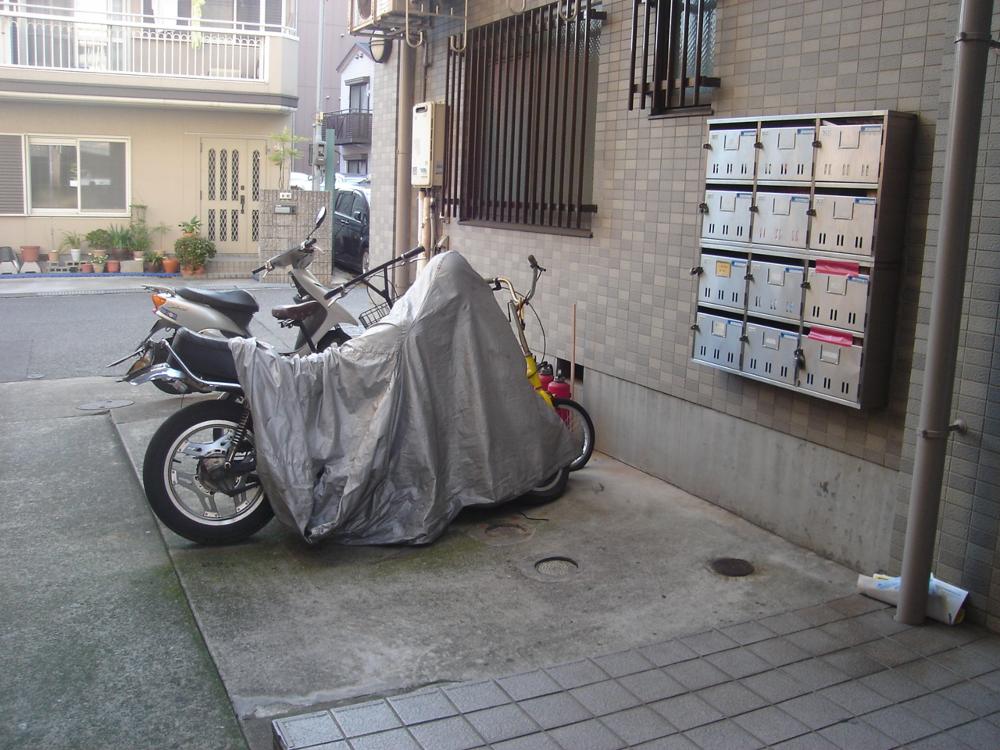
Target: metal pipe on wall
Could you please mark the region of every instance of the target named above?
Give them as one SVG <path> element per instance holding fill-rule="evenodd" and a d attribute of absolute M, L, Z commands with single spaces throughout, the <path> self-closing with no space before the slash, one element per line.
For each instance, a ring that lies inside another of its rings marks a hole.
<path fill-rule="evenodd" d="M 942 192 L 941 216 L 929 326 L 928 351 L 922 391 L 921 409 L 904 547 L 900 599 L 895 619 L 911 626 L 922 623 L 925 618 L 949 428 L 968 251 L 973 197 L 993 5 L 993 0 L 962 0 L 956 45 L 955 70 Z"/>
<path fill-rule="evenodd" d="M 413 88 L 416 58 L 415 50 L 406 44 L 399 44 L 398 49 L 396 150 L 395 181 L 395 232 L 393 257 L 399 257 L 411 248 L 412 198 L 411 178 L 412 122 L 414 98 Z M 393 282 L 398 293 L 402 294 L 409 287 L 409 271 L 406 264 L 400 264 L 394 267 Z"/>

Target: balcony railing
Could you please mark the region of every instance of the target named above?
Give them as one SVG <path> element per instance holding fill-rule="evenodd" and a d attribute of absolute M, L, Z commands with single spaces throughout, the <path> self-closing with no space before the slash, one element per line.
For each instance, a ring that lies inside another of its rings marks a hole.
<path fill-rule="evenodd" d="M 368 111 L 344 111 L 324 114 L 324 128 L 335 130 L 335 145 L 371 144 L 371 124 L 372 114 Z"/>
<path fill-rule="evenodd" d="M 81 20 L 37 13 L 0 11 L 0 65 L 24 68 L 169 77 L 263 82 L 268 80 L 268 35 L 259 31 L 233 28 L 221 29 L 190 19 L 170 19 L 169 23 L 144 23 L 140 20 L 94 19 Z"/>

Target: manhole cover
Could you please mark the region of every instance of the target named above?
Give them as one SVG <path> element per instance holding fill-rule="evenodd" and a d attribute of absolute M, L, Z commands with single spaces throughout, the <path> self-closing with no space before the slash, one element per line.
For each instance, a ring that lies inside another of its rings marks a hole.
<path fill-rule="evenodd" d="M 754 573 L 754 567 L 748 560 L 737 558 L 716 558 L 710 562 L 710 567 L 716 573 L 728 577 L 742 577 Z"/>
<path fill-rule="evenodd" d="M 128 400 L 99 400 L 78 405 L 78 409 L 83 410 L 90 410 L 97 411 L 125 407 L 133 404 L 135 402 Z"/>
<path fill-rule="evenodd" d="M 529 536 L 531 532 L 520 524 L 505 522 L 487 525 L 484 531 L 484 536 L 490 540 L 499 541 L 510 541 L 521 540 Z"/>
<path fill-rule="evenodd" d="M 546 578 L 555 579 L 559 579 L 566 578 L 576 573 L 579 568 L 578 564 L 570 558 L 562 556 L 552 556 L 544 558 L 535 562 L 534 567 L 538 574 Z"/>

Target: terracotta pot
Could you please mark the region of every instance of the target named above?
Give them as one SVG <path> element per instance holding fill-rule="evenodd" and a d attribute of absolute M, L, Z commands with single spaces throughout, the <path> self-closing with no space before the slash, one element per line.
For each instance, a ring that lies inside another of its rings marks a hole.
<path fill-rule="evenodd" d="M 160 262 L 143 262 L 143 271 L 146 273 L 151 273 L 160 272 L 162 269 Z"/>
<path fill-rule="evenodd" d="M 20 246 L 22 262 L 37 262 L 40 254 L 40 246 Z"/>
<path fill-rule="evenodd" d="M 112 248 L 109 252 L 110 260 L 125 260 L 130 259 L 131 255 L 130 251 L 125 248 Z"/>
<path fill-rule="evenodd" d="M 111 273 L 116 273 L 120 272 L 120 260 L 109 260 L 106 265 L 106 272 Z"/>
<path fill-rule="evenodd" d="M 205 266 L 194 267 L 184 266 L 181 269 L 182 276 L 189 277 L 195 276 L 196 277 L 200 277 L 205 275 Z"/>
<path fill-rule="evenodd" d="M 133 256 L 132 259 L 135 260 L 142 261 L 144 258 L 144 253 L 142 252 L 133 252 Z"/>
<path fill-rule="evenodd" d="M 94 273 L 94 267 L 92 263 L 86 262 L 80 263 L 80 273 Z"/>
<path fill-rule="evenodd" d="M 162 262 L 163 270 L 166 273 L 178 273 L 180 266 L 180 262 L 175 258 L 164 258 Z"/>
<path fill-rule="evenodd" d="M 93 263 L 93 272 L 100 274 L 105 272 L 105 264 Z"/>

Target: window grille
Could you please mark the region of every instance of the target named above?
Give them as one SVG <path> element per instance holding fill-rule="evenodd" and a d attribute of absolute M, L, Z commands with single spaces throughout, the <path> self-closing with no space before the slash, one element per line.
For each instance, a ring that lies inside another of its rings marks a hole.
<path fill-rule="evenodd" d="M 442 211 L 445 217 L 476 222 L 588 232 L 590 216 L 598 209 L 593 203 L 593 148 L 600 27 L 605 16 L 588 0 L 548 4 L 468 31 L 464 51 L 458 34 L 450 39 L 445 81 L 447 107 Z"/>
<path fill-rule="evenodd" d="M 649 101 L 651 117 L 671 112 L 707 107 L 707 89 L 719 87 L 720 81 L 714 75 L 717 0 L 633 0 L 631 17 L 629 110 L 634 110 L 637 95 L 640 109 L 645 109 Z"/>

